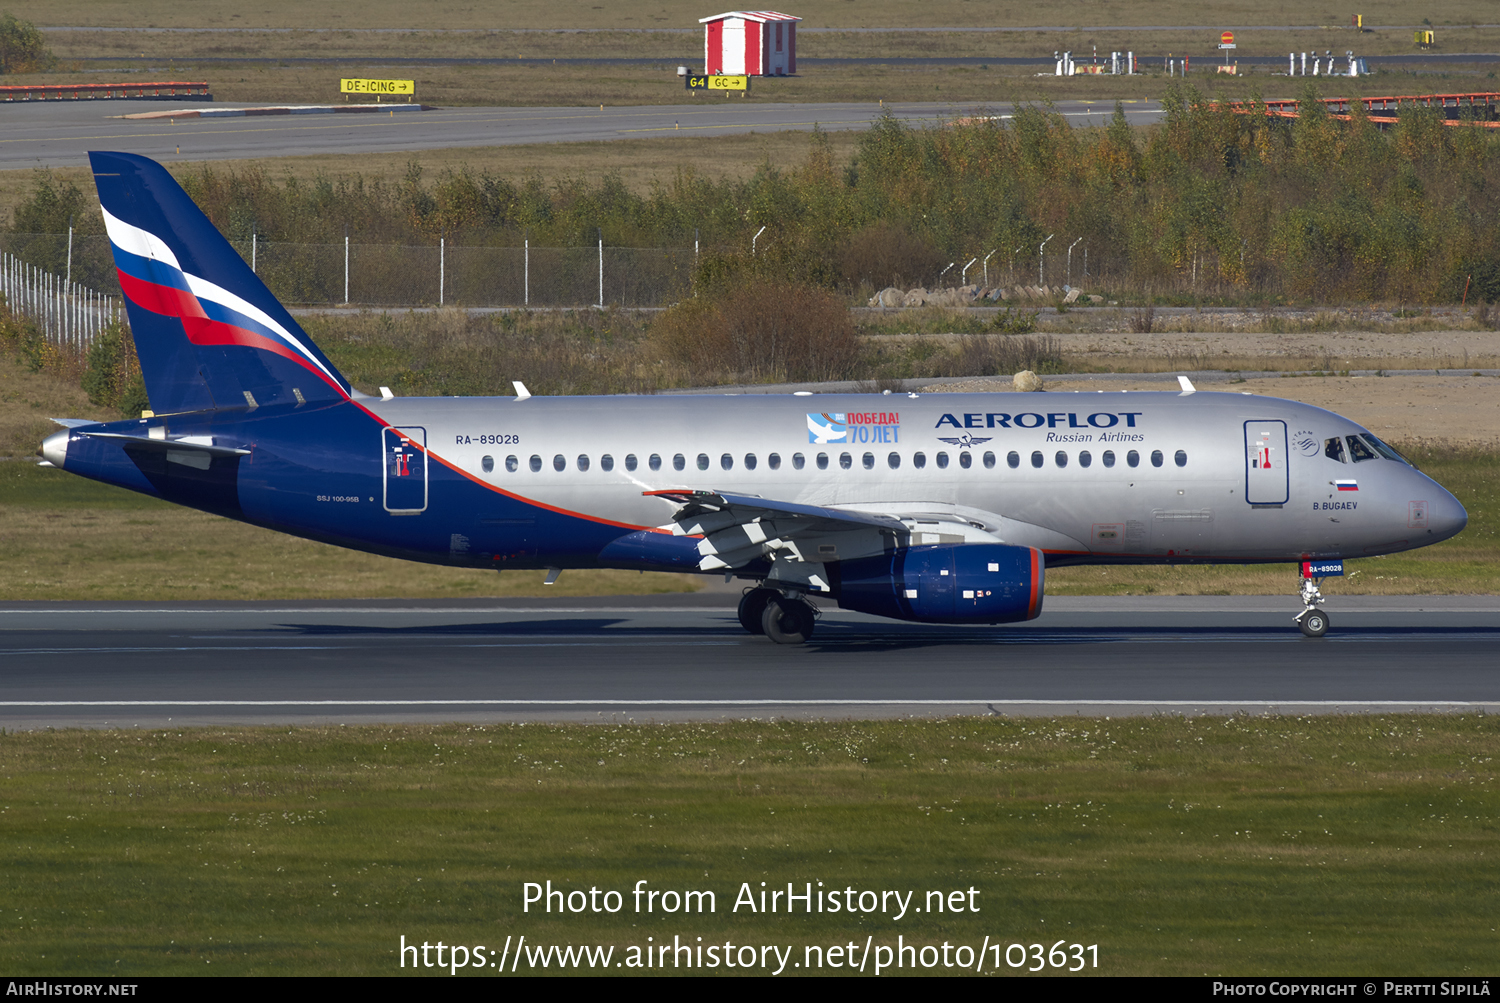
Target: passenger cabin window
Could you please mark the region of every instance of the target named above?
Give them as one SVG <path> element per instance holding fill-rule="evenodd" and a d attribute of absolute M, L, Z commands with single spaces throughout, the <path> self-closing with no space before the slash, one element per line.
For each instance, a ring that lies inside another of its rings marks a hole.
<path fill-rule="evenodd" d="M 773 470 L 779 470 L 782 461 L 779 454 L 774 452 L 768 455 L 768 466 Z"/>
<path fill-rule="evenodd" d="M 529 464 L 531 471 L 539 473 L 542 468 L 542 458 L 538 455 L 533 455 L 530 459 Z"/>
<path fill-rule="evenodd" d="M 918 451 L 913 455 L 913 466 L 917 469 L 924 469 L 926 465 L 927 459 L 925 453 Z"/>
<path fill-rule="evenodd" d="M 634 472 L 638 466 L 638 461 L 635 454 L 627 454 L 624 463 L 626 471 Z"/>
<path fill-rule="evenodd" d="M 820 452 L 816 457 L 816 465 L 819 470 L 824 470 L 828 469 L 829 461 L 828 454 Z"/>
<path fill-rule="evenodd" d="M 1107 468 L 1112 468 L 1115 464 L 1116 457 L 1112 450 L 1106 450 L 1102 455 L 1102 463 Z"/>
<path fill-rule="evenodd" d="M 726 453 L 721 456 L 721 469 L 727 471 L 733 469 L 734 463 L 734 459 L 731 454 Z M 700 465 L 700 469 L 706 469 L 706 466 Z"/>
<path fill-rule="evenodd" d="M 1359 462 L 1377 459 L 1377 455 L 1359 436 L 1349 435 L 1346 439 L 1349 449 L 1349 454 L 1353 462 Z"/>
<path fill-rule="evenodd" d="M 1031 455 L 1031 465 L 1035 468 L 1039 469 L 1043 467 L 1044 463 L 1044 457 L 1041 451 L 1034 451 Z"/>
<path fill-rule="evenodd" d="M 936 466 L 940 469 L 947 469 L 949 462 L 949 458 L 947 452 L 938 452 L 935 457 Z"/>
<path fill-rule="evenodd" d="M 983 464 L 986 469 L 993 469 L 996 465 L 996 457 L 994 453 L 986 451 L 983 455 Z"/>
<path fill-rule="evenodd" d="M 851 454 L 845 452 L 840 454 L 839 461 L 840 468 L 847 470 L 852 467 L 853 461 Z"/>
<path fill-rule="evenodd" d="M 674 470 L 681 471 L 685 469 L 686 461 L 684 454 L 674 454 L 672 464 Z"/>
<path fill-rule="evenodd" d="M 1010 468 L 1015 469 L 1019 467 L 1020 463 L 1020 458 L 1018 452 L 1014 451 L 1010 451 L 1007 455 L 1007 464 Z"/>
<path fill-rule="evenodd" d="M 493 472 L 494 466 L 494 457 L 487 455 L 482 457 L 481 464 L 482 471 L 487 474 Z"/>
<path fill-rule="evenodd" d="M 747 470 L 755 470 L 758 462 L 754 453 L 747 453 L 744 458 L 744 465 Z"/>
<path fill-rule="evenodd" d="M 1063 468 L 1067 467 L 1069 461 L 1068 454 L 1064 451 L 1059 450 L 1055 454 L 1054 460 L 1055 464 L 1058 468 Z"/>
<path fill-rule="evenodd" d="M 1137 450 L 1129 450 L 1126 456 L 1127 465 L 1132 468 L 1139 467 L 1140 457 Z"/>
<path fill-rule="evenodd" d="M 600 459 L 600 465 L 602 470 L 606 472 L 612 471 L 614 466 L 614 460 L 611 454 L 603 454 Z"/>
<path fill-rule="evenodd" d="M 565 471 L 567 462 L 565 457 L 560 454 L 554 455 L 553 464 L 554 470 L 560 472 Z"/>
<path fill-rule="evenodd" d="M 710 461 L 708 455 L 703 453 L 699 453 L 696 459 L 697 470 L 706 471 L 709 467 Z"/>
<path fill-rule="evenodd" d="M 505 464 L 506 470 L 513 473 L 517 471 L 519 464 L 518 459 L 514 454 L 506 457 Z"/>
<path fill-rule="evenodd" d="M 964 451 L 959 453 L 958 457 L 960 468 L 969 469 L 972 465 L 973 460 L 971 452 Z"/>
<path fill-rule="evenodd" d="M 892 469 L 898 469 L 901 464 L 901 458 L 899 453 L 895 452 L 888 453 L 888 466 Z"/>
<path fill-rule="evenodd" d="M 1080 452 L 1078 460 L 1081 467 L 1086 468 L 1090 467 L 1092 462 L 1092 457 L 1090 452 L 1086 450 Z"/>
<path fill-rule="evenodd" d="M 1336 436 L 1325 440 L 1324 451 L 1325 456 L 1342 463 L 1347 462 L 1344 448 L 1343 441 L 1340 437 Z"/>
<path fill-rule="evenodd" d="M 862 464 L 865 469 L 869 470 L 874 468 L 875 464 L 875 457 L 873 453 L 867 452 L 862 455 Z"/>
<path fill-rule="evenodd" d="M 1174 462 L 1177 467 L 1185 467 L 1187 463 L 1187 455 L 1185 451 L 1181 450 L 1177 450 L 1174 454 Z"/>
<path fill-rule="evenodd" d="M 662 459 L 659 454 L 651 454 L 648 461 L 649 468 L 653 471 L 658 471 L 661 469 Z"/>
<path fill-rule="evenodd" d="M 590 459 L 587 455 L 581 454 L 577 458 L 577 469 L 580 471 L 587 471 L 590 467 Z"/>
<path fill-rule="evenodd" d="M 793 462 L 793 468 L 797 470 L 802 470 L 805 466 L 805 458 L 803 454 L 799 453 L 795 453 L 792 458 Z"/>
<path fill-rule="evenodd" d="M 1160 467 L 1163 465 L 1164 459 L 1163 453 L 1159 450 L 1153 450 L 1151 454 L 1151 462 L 1153 467 Z"/>

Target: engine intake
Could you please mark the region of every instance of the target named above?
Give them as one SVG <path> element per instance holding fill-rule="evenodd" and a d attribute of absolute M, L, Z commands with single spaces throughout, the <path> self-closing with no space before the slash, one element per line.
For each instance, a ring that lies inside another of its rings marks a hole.
<path fill-rule="evenodd" d="M 878 556 L 839 562 L 835 585 L 841 608 L 892 618 L 931 623 L 1006 623 L 1033 619 L 1041 613 L 1044 585 L 1044 556 L 1035 548 L 994 544 L 964 544 L 909 547 Z"/>

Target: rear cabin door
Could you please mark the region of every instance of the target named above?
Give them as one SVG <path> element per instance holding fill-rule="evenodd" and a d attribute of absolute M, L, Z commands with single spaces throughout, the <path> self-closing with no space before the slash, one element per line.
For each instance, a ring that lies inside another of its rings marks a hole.
<path fill-rule="evenodd" d="M 1289 498 L 1287 431 L 1285 422 L 1277 420 L 1253 420 L 1244 422 L 1246 461 L 1245 473 L 1246 481 L 1245 493 L 1246 501 L 1251 504 L 1285 504 Z"/>
<path fill-rule="evenodd" d="M 425 449 L 425 427 L 387 427 L 382 431 L 384 507 L 392 515 L 416 515 L 426 510 L 428 497 L 428 473 Z"/>

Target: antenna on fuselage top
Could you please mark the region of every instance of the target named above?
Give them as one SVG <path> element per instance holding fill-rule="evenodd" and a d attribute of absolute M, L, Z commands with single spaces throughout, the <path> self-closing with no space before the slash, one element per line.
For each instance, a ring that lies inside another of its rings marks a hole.
<path fill-rule="evenodd" d="M 522 381 L 513 381 L 513 386 L 516 392 L 516 401 L 522 401 L 528 399 L 532 396 L 530 392 L 526 387 Z"/>
<path fill-rule="evenodd" d="M 1180 375 L 1177 377 L 1181 390 L 1181 395 L 1186 395 L 1196 393 L 1196 389 L 1187 376 Z"/>

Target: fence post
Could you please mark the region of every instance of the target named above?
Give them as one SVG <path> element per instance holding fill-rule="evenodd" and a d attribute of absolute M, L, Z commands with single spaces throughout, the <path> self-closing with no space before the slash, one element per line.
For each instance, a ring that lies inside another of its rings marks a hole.
<path fill-rule="evenodd" d="M 66 276 L 66 280 L 70 285 L 71 281 L 71 258 L 73 242 L 73 235 L 74 229 L 70 218 L 68 233 Z"/>
<path fill-rule="evenodd" d="M 604 305 L 604 289 L 603 284 L 604 278 L 602 249 L 603 251 L 602 232 L 599 241 L 599 257 L 598 261 L 599 275 L 598 283 L 599 293 L 598 305 L 601 309 Z"/>
<path fill-rule="evenodd" d="M 445 288 L 445 237 L 440 237 L 440 263 L 439 306 L 444 306 Z"/>
<path fill-rule="evenodd" d="M 346 306 L 349 302 L 349 238 L 346 232 L 344 243 L 344 299 L 343 301 Z"/>
<path fill-rule="evenodd" d="M 252 232 L 252 274 L 256 274 L 257 270 L 258 233 Z"/>
<path fill-rule="evenodd" d="M 523 266 L 523 306 L 529 306 L 529 237 L 524 239 Z"/>

